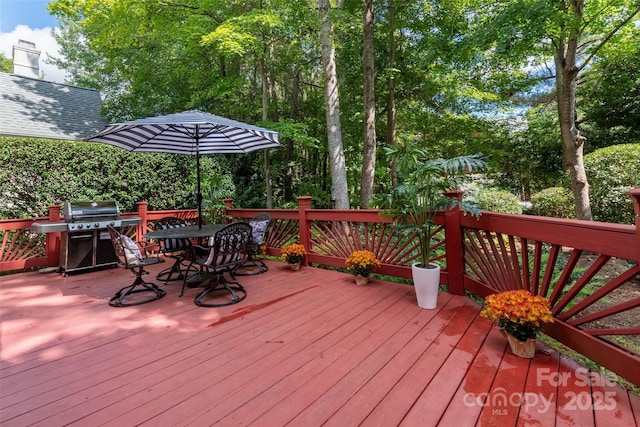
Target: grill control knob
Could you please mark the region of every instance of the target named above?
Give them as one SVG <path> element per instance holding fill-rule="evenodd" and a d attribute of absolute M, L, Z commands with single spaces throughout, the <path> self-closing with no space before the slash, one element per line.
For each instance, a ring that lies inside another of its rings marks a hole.
<path fill-rule="evenodd" d="M 95 228 L 99 228 L 100 226 L 100 224 L 99 223 L 95 223 L 94 226 Z"/>
<path fill-rule="evenodd" d="M 77 229 L 82 229 L 83 228 L 83 224 L 78 224 L 77 227 Z"/>

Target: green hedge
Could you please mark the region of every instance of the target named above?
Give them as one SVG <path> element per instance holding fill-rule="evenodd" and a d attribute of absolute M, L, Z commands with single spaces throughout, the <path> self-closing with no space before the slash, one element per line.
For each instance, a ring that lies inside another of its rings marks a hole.
<path fill-rule="evenodd" d="M 501 190 L 487 189 L 489 190 L 479 190 L 476 196 L 476 200 L 480 208 L 487 211 L 496 212 L 518 214 L 522 213 L 522 207 L 517 196 L 507 191 Z"/>
<path fill-rule="evenodd" d="M 560 218 L 575 218 L 574 201 L 574 197 L 570 190 L 560 187 L 550 187 L 532 195 L 531 200 L 532 206 L 530 212 L 536 215 Z"/>
<path fill-rule="evenodd" d="M 150 209 L 184 209 L 195 208 L 195 159 L 189 156 L 154 153 L 134 153 L 104 144 L 6 137 L 0 139 L 0 218 L 4 219 L 46 216 L 50 205 L 59 204 L 66 200 L 117 200 L 123 212 L 134 211 L 136 201 L 147 201 Z M 201 160 L 203 194 L 209 194 L 212 187 L 216 186 L 216 193 L 232 198 L 235 194 L 231 174 L 226 173 L 228 160 L 225 156 L 203 156 Z"/>
<path fill-rule="evenodd" d="M 634 220 L 633 202 L 626 192 L 632 188 L 640 185 L 640 143 L 617 145 L 606 147 L 585 155 L 584 163 L 590 187 L 590 197 L 592 213 L 594 220 L 607 222 L 633 224 Z"/>

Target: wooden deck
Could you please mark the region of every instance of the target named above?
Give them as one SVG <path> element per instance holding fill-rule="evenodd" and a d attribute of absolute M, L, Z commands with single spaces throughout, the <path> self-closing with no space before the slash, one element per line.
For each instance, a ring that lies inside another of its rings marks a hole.
<path fill-rule="evenodd" d="M 137 307 L 111 308 L 106 300 L 119 288 L 133 281 L 133 275 L 119 268 L 61 277 L 58 273 L 27 273 L 0 277 L 1 340 L 0 423 L 4 426 L 189 425 L 326 426 L 512 426 L 521 425 L 560 426 L 640 426 L 640 399 L 539 344 L 535 359 L 527 360 L 512 355 L 499 331 L 479 315 L 479 306 L 467 298 L 441 293 L 437 310 L 420 310 L 409 286 L 374 280 L 366 287 L 356 286 L 351 275 L 307 267 L 293 273 L 281 262 L 269 261 L 269 273 L 240 279 L 249 292 L 246 301 L 220 309 L 196 307 L 192 302 L 197 289 L 188 289 L 184 298 L 178 298 L 179 284 L 169 284 L 164 299 Z"/>

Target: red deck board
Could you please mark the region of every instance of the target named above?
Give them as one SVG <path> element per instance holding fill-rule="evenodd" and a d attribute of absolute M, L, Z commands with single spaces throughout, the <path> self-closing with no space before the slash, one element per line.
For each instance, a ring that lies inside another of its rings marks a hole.
<path fill-rule="evenodd" d="M 500 366 L 506 347 L 506 341 L 495 327 L 490 329 L 471 365 L 466 372 L 463 380 L 451 399 L 449 404 L 440 420 L 440 425 L 458 427 L 476 424 L 482 410 L 487 401 L 486 395 L 492 384 Z"/>
<path fill-rule="evenodd" d="M 416 396 L 420 395 L 429 384 L 444 362 L 454 349 L 461 335 L 468 327 L 475 316 L 470 316 L 461 307 L 446 306 L 441 312 L 446 315 L 448 311 L 452 316 L 451 320 L 433 340 L 425 340 L 421 355 L 396 384 L 391 389 L 364 421 L 363 425 L 398 425 L 403 419 L 409 410 L 415 405 L 415 401 L 409 401 L 400 397 L 407 393 Z M 465 307 L 473 303 L 465 301 Z"/>
<path fill-rule="evenodd" d="M 479 424 L 484 426 L 501 425 L 515 425 L 518 418 L 520 407 L 519 405 L 520 399 L 523 395 L 530 363 L 531 359 L 524 359 L 514 355 L 508 348 L 504 355 L 496 376 L 490 390 L 489 390 L 480 414 Z"/>
<path fill-rule="evenodd" d="M 199 342 L 186 346 L 181 342 L 171 347 L 165 347 L 161 350 L 153 351 L 154 357 L 152 361 L 141 359 L 142 365 L 132 364 L 133 373 L 114 377 L 107 376 L 108 382 L 92 387 L 91 394 L 92 402 L 83 402 L 83 409 L 87 409 L 87 405 L 97 405 L 95 409 L 104 409 L 104 412 L 95 416 L 109 415 L 116 417 L 127 409 L 134 410 L 145 401 L 141 400 L 128 400 L 126 396 L 140 392 L 146 391 L 145 396 L 147 400 L 155 398 L 157 393 L 164 394 L 162 386 L 158 387 L 159 376 L 154 374 L 163 369 L 172 369 L 174 375 L 165 379 L 172 382 L 182 375 L 180 367 L 197 367 L 209 363 L 218 363 L 217 359 L 224 357 L 228 352 L 240 345 L 244 345 L 242 351 L 252 351 L 252 347 L 246 343 L 252 340 L 252 335 L 264 328 L 272 327 L 276 330 L 277 324 L 256 324 L 252 331 L 237 336 L 232 329 L 226 331 L 227 335 L 233 335 L 233 340 L 225 340 L 225 346 L 212 346 L 212 337 L 205 337 Z M 272 334 L 272 330 L 265 330 L 265 334 Z M 229 329 L 221 323 L 220 328 Z M 151 393 L 151 388 L 157 389 L 155 393 Z M 110 411 L 117 411 L 117 414 L 109 414 Z M 302 316 L 302 312 L 292 311 Z M 174 367 L 177 358 L 179 365 Z"/>
<path fill-rule="evenodd" d="M 517 425 L 522 427 L 529 426 L 533 424 L 548 425 L 555 425 L 556 404 L 558 393 L 558 385 L 553 379 L 552 373 L 557 372 L 559 361 L 559 353 L 542 345 L 538 342 L 536 346 L 536 353 L 530 364 L 524 391 L 522 396 L 522 400 Z"/>
<path fill-rule="evenodd" d="M 234 369 L 242 369 L 244 363 L 253 363 L 261 357 L 270 354 L 268 347 L 263 351 L 255 351 L 252 342 L 258 346 L 271 340 L 273 332 L 267 330 L 265 340 L 250 339 L 254 332 L 253 325 L 248 325 L 247 332 L 241 335 L 230 321 L 203 330 L 198 335 L 203 335 L 202 341 L 193 348 L 188 349 L 188 353 L 178 357 L 180 364 L 174 369 L 173 376 L 164 378 L 165 376 L 151 376 L 154 382 L 150 385 L 133 382 L 124 388 L 127 393 L 123 396 L 122 389 L 115 388 L 109 397 L 125 400 L 116 405 L 105 405 L 105 395 L 95 401 L 102 408 L 87 418 L 87 422 L 96 419 L 113 419 L 116 424 L 121 417 L 129 422 L 135 422 L 140 415 L 144 419 L 145 409 L 151 413 L 159 413 L 166 408 L 166 401 L 161 399 L 169 394 L 186 398 L 205 393 L 208 388 L 216 386 L 234 373 Z M 131 400 L 125 399 L 127 395 L 144 392 L 143 399 Z M 304 318 L 289 323 L 289 328 L 295 333 L 301 330 L 296 327 Z M 218 326 L 224 328 L 226 333 L 222 334 L 217 333 Z M 177 406 L 180 402 L 180 397 L 170 400 Z M 310 316 L 318 313 L 307 308 Z M 217 387 L 222 391 L 232 384 L 227 384 L 223 387 Z M 169 387 L 168 384 L 178 382 L 177 386 Z M 201 399 L 205 408 L 209 403 Z M 234 382 L 242 376 L 235 375 Z M 321 306 L 321 312 L 327 308 Z M 277 316 L 273 320 L 284 318 Z M 308 285 L 310 290 L 315 285 Z M 135 410 L 136 414 L 128 413 Z M 233 364 L 228 362 L 233 358 Z M 273 328 L 278 327 L 274 323 Z M 249 342 L 248 346 L 243 343 Z"/>
<path fill-rule="evenodd" d="M 240 278 L 250 295 L 239 304 L 221 308 L 198 308 L 192 302 L 199 289 L 187 289 L 185 296 L 179 299 L 181 283 L 169 283 L 164 299 L 136 307 L 110 308 L 106 301 L 116 290 L 132 282 L 134 276 L 120 268 L 70 275 L 27 273 L 3 276 L 0 281 L 0 385 L 0 422 L 3 427 L 31 425 L 196 425 L 227 424 L 331 426 L 376 425 L 504 425 L 638 425 L 640 399 L 617 385 L 583 385 L 576 380 L 582 368 L 539 343 L 537 356 L 530 361 L 513 357 L 497 329 L 478 316 L 479 307 L 466 297 L 441 294 L 438 310 L 420 310 L 411 287 L 375 279 L 367 286 L 355 286 L 352 275 L 307 267 L 293 273 L 282 262 L 268 261 L 270 269 L 266 274 Z M 506 395 L 517 393 L 547 396 L 556 393 L 556 400 L 545 413 L 537 407 L 508 408 L 508 414 L 500 414 L 488 405 L 502 386 Z M 611 411 L 571 408 L 571 396 L 581 393 L 613 393 L 616 407 Z M 558 386 L 548 380 L 549 375 L 568 375 L 572 380 Z M 469 405 L 469 396 L 485 398 Z M 167 265 L 155 266 L 148 278 Z"/>
<path fill-rule="evenodd" d="M 438 302 L 439 311 L 431 310 L 420 311 L 417 318 L 412 319 L 405 328 L 411 339 L 402 347 L 398 349 L 393 358 L 378 371 L 374 373 L 368 371 L 365 366 L 357 366 L 345 381 L 354 381 L 354 377 L 361 381 L 367 380 L 354 394 L 342 401 L 333 400 L 331 394 L 326 393 L 304 412 L 321 410 L 325 408 L 325 416 L 330 416 L 325 425 L 357 425 L 369 415 L 384 398 L 388 392 L 402 377 L 406 373 L 406 369 L 415 363 L 428 343 L 434 340 L 446 325 L 451 316 L 446 317 L 438 315 L 443 307 L 451 307 L 450 298 L 444 295 Z M 452 303 L 461 306 L 462 301 L 456 301 Z M 334 413 L 333 408 L 338 408 Z"/>
<path fill-rule="evenodd" d="M 114 384 L 112 389 L 117 390 L 121 387 L 121 379 L 113 377 L 113 373 L 104 367 L 103 362 L 108 359 L 112 370 L 119 370 L 123 366 L 127 366 L 131 369 L 137 369 L 134 376 L 126 375 L 126 379 L 132 382 L 138 376 L 152 375 L 154 371 L 162 368 L 164 366 L 152 366 L 157 361 L 161 361 L 163 357 L 170 355 L 186 360 L 190 360 L 190 353 L 197 352 L 198 346 L 207 345 L 200 343 L 193 346 L 185 345 L 184 341 L 178 341 L 172 346 L 167 347 L 162 344 L 162 340 L 151 341 L 149 346 L 137 346 L 140 336 L 134 336 L 131 343 L 126 339 L 121 339 L 118 344 L 123 350 L 114 355 L 109 353 L 99 353 L 89 366 L 85 366 L 75 360 L 66 360 L 66 367 L 69 373 L 65 372 L 62 378 L 67 382 L 72 382 L 78 376 L 91 375 L 94 382 L 91 392 L 95 394 L 102 392 L 103 380 Z M 38 377 L 37 381 L 48 372 L 57 372 L 61 371 L 55 366 L 48 366 L 41 372 L 34 372 Z M 53 389 L 51 393 L 59 393 L 58 389 L 67 384 L 64 383 L 56 384 L 57 389 Z M 63 391 L 70 394 L 76 391 L 65 386 Z M 102 395 L 99 402 L 103 405 L 107 402 Z M 150 361 L 148 357 L 151 349 L 153 357 Z M 183 354 L 171 354 L 179 349 Z M 86 386 L 86 382 L 80 382 L 78 386 Z M 238 340 L 238 344 L 243 344 L 242 340 Z M 161 333 L 166 334 L 166 328 Z M 223 330 L 229 328 L 221 326 Z M 40 386 L 46 385 L 39 382 Z M 85 401 L 82 405 L 88 405 Z M 65 362 L 60 360 L 61 364 Z"/>
<path fill-rule="evenodd" d="M 615 383 L 605 377 L 597 372 L 592 372 L 590 376 L 592 385 L 592 403 L 596 421 L 596 425 L 610 425 L 630 427 L 636 427 L 636 420 L 631 409 L 631 405 L 628 393 L 620 390 Z"/>
<path fill-rule="evenodd" d="M 314 361 L 319 363 L 323 369 L 315 369 L 315 376 L 308 375 L 306 380 L 302 370 L 298 370 L 283 383 L 279 384 L 279 389 L 271 390 L 266 401 L 282 392 L 288 397 L 280 404 L 271 406 L 270 410 L 260 417 L 260 422 L 275 425 L 282 425 L 293 420 L 293 424 L 300 425 L 320 422 L 333 410 L 322 404 L 329 400 L 333 403 L 344 401 L 352 394 L 359 381 L 373 374 L 390 358 L 398 351 L 411 334 L 411 320 L 402 314 L 414 301 L 404 298 L 395 308 L 395 312 L 390 312 L 384 316 L 378 316 L 358 333 L 346 338 L 341 344 L 349 346 L 348 350 L 337 357 L 324 353 L 318 355 Z M 302 415 L 298 406 L 294 406 L 286 404 L 292 399 L 306 409 Z M 252 405 L 242 408 L 242 414 L 253 409 Z"/>
<path fill-rule="evenodd" d="M 165 410 L 158 418 L 158 422 L 165 423 L 176 418 L 186 422 L 212 407 L 211 402 L 217 402 L 215 406 L 216 413 L 224 415 L 234 410 L 239 403 L 233 396 L 237 395 L 239 399 L 248 399 L 257 394 L 272 383 L 278 374 L 278 369 L 293 369 L 299 365 L 291 364 L 290 357 L 310 347 L 323 348 L 324 342 L 316 344 L 315 342 L 325 336 L 335 340 L 338 335 L 331 334 L 335 329 L 354 315 L 338 306 L 330 295 L 324 296 L 330 304 L 326 305 L 322 314 L 313 316 L 305 323 L 303 318 L 299 320 L 296 328 L 277 336 L 274 343 L 263 342 L 262 348 L 257 351 L 246 353 L 241 348 L 242 354 L 236 354 L 232 351 L 228 358 L 233 359 L 233 364 L 208 364 L 212 367 L 206 370 L 206 376 L 202 375 L 203 367 L 198 369 L 187 367 L 181 375 L 190 379 L 183 387 L 170 391 L 179 393 L 184 400 L 176 400 L 174 406 Z M 138 406 L 145 410 L 139 413 L 159 411 L 161 403 L 151 399 L 148 404 Z M 382 289 L 373 300 L 384 304 L 389 290 Z M 184 408 L 188 405 L 192 414 L 185 418 Z M 361 323 L 355 323 L 350 329 L 357 329 Z M 372 302 L 362 300 L 359 304 L 372 304 Z M 329 321 L 323 320 L 325 315 L 332 319 Z M 226 378 L 232 373 L 234 374 L 230 381 Z M 252 386 L 247 390 L 247 383 Z M 194 401 L 189 401 L 192 397 Z"/>
<path fill-rule="evenodd" d="M 587 427 L 596 425 L 593 411 L 591 406 L 578 403 L 578 399 L 586 399 L 591 396 L 591 388 L 589 384 L 582 379 L 585 371 L 583 367 L 562 355 L 559 360 L 559 367 L 557 373 L 553 376 L 558 384 L 558 390 L 556 420 L 556 426 L 560 427 L 565 426 L 582 426 Z"/>
<path fill-rule="evenodd" d="M 491 322 L 475 317 L 469 327 L 453 350 L 451 355 L 442 365 L 440 369 L 403 420 L 402 424 L 407 426 L 426 425 L 437 425 L 449 405 L 451 397 L 457 390 L 481 346 L 491 326 Z M 474 306 L 469 315 L 477 314 L 477 310 Z"/>
<path fill-rule="evenodd" d="M 266 381 L 263 392 L 249 401 L 244 398 L 242 389 L 230 396 L 229 401 L 233 401 L 236 406 L 235 410 L 219 420 L 223 425 L 234 424 L 246 424 L 259 418 L 261 423 L 269 425 L 284 425 L 297 415 L 300 406 L 304 407 L 314 402 L 323 392 L 360 363 L 372 352 L 372 347 L 376 348 L 384 344 L 394 334 L 399 333 L 406 319 L 397 315 L 407 308 L 409 303 L 406 299 L 401 299 L 375 317 L 365 320 L 366 327 L 359 327 L 357 331 L 346 331 L 339 341 L 327 348 L 325 344 L 311 346 L 287 359 L 283 359 L 275 371 L 263 376 Z M 201 419 L 211 419 L 211 412 L 202 414 Z M 285 403 L 291 399 L 295 400 L 297 406 L 292 406 Z M 275 385 L 273 374 L 278 374 Z"/>

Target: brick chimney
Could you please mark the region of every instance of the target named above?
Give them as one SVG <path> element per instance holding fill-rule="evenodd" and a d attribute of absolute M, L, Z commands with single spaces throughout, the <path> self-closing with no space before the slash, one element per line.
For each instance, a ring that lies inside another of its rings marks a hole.
<path fill-rule="evenodd" d="M 13 63 L 14 65 L 13 74 L 20 76 L 38 79 L 40 71 L 39 68 L 39 59 L 41 51 L 36 49 L 36 44 L 28 41 L 19 40 L 18 43 L 13 45 Z"/>

